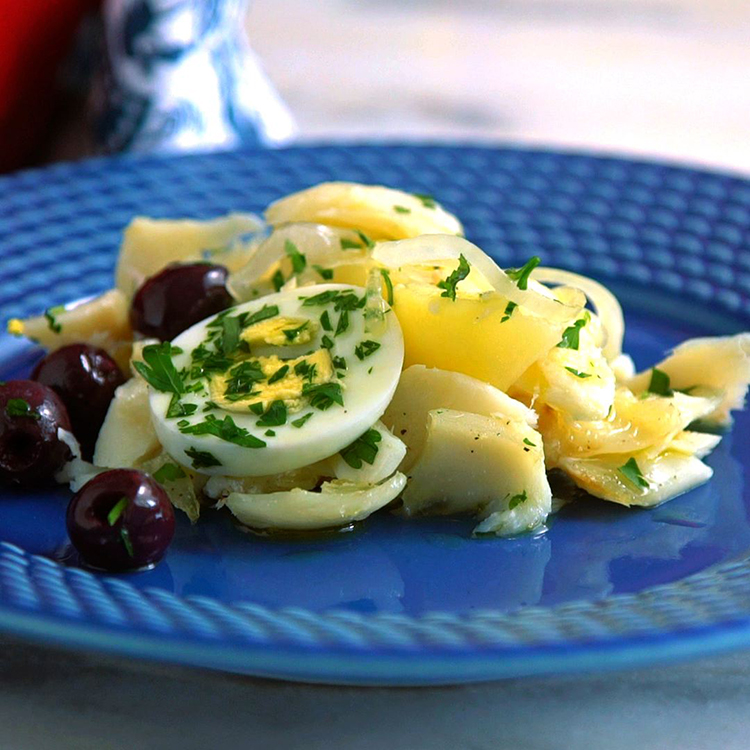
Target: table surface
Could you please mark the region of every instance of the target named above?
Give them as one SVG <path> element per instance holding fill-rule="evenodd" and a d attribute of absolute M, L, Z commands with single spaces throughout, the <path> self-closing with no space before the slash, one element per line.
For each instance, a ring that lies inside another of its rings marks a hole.
<path fill-rule="evenodd" d="M 502 139 L 591 148 L 670 158 L 750 172 L 750 86 L 743 85 L 750 62 L 750 4 L 731 0 L 504 0 L 466 0 L 459 5 L 435 0 L 410 3 L 285 0 L 253 0 L 248 20 L 249 38 L 298 119 L 301 139 L 391 137 Z M 30 645 L 14 639 L 0 638 L 0 750 L 7 748 L 180 748 L 235 747 L 376 750 L 459 749 L 681 748 L 747 748 L 750 652 L 702 660 L 690 664 L 594 676 L 515 680 L 462 687 L 388 690 L 296 685 Z"/>
<path fill-rule="evenodd" d="M 399 689 L 334 687 L 293 684 L 29 645 L 2 637 L 0 641 L 0 746 L 3 750 L 145 748 L 251 748 L 323 750 L 491 750 L 660 749 L 746 750 L 750 691 L 750 652 L 682 665 L 594 676 L 523 679 L 454 687 Z"/>

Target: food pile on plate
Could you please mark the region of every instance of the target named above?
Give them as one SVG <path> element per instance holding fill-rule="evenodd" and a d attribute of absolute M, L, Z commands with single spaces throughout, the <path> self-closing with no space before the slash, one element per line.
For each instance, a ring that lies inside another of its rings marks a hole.
<path fill-rule="evenodd" d="M 67 520 L 72 540 L 82 550 L 109 531 L 113 546 L 93 561 L 104 567 L 114 553 L 125 566 L 140 558 L 136 532 L 121 534 L 140 490 L 166 519 L 174 504 L 193 521 L 213 509 L 225 508 L 252 530 L 298 532 L 349 527 L 384 507 L 405 516 L 468 514 L 477 518 L 474 534 L 509 536 L 542 529 L 556 504 L 547 475 L 557 469 L 586 494 L 627 506 L 654 506 L 709 480 L 713 471 L 701 460 L 718 444 L 734 409 L 742 409 L 750 377 L 750 334 L 688 341 L 641 374 L 622 350 L 623 316 L 616 298 L 596 280 L 542 265 L 536 256 L 518 268 L 504 269 L 464 236 L 460 221 L 432 198 L 378 186 L 328 182 L 276 201 L 260 218 L 238 213 L 208 221 L 135 218 L 124 232 L 113 289 L 90 301 L 48 309 L 42 316 L 9 322 L 9 331 L 35 340 L 49 351 L 24 389 L 10 382 L 0 388 L 6 431 L 45 426 L 50 429 L 46 464 L 1 468 L 8 482 L 32 483 L 52 474 L 76 491 Z M 85 538 L 86 512 L 98 518 Z"/>

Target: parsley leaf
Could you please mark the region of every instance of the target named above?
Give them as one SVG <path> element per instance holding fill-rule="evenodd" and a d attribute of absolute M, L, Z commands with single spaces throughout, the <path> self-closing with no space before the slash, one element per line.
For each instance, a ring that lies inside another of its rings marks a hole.
<path fill-rule="evenodd" d="M 271 427 L 285 425 L 287 418 L 287 407 L 283 400 L 275 400 L 269 407 L 263 416 L 257 420 L 258 427 Z"/>
<path fill-rule="evenodd" d="M 341 356 L 334 356 L 332 359 L 333 366 L 337 369 L 346 370 L 347 368 L 347 364 L 345 358 Z"/>
<path fill-rule="evenodd" d="M 519 505 L 523 503 L 528 499 L 525 489 L 524 491 L 511 497 L 508 504 L 508 509 L 512 510 Z"/>
<path fill-rule="evenodd" d="M 221 323 L 222 331 L 220 341 L 220 350 L 226 355 L 232 354 L 238 347 L 240 339 L 240 319 L 237 317 L 223 317 Z"/>
<path fill-rule="evenodd" d="M 361 469 L 364 462 L 373 465 L 379 449 L 377 443 L 382 440 L 382 436 L 376 429 L 370 429 L 348 446 L 340 451 L 340 455 L 349 466 L 355 469 Z"/>
<path fill-rule="evenodd" d="M 360 243 L 350 239 L 346 238 L 340 238 L 340 245 L 342 250 L 355 249 L 362 249 L 363 245 Z"/>
<path fill-rule="evenodd" d="M 47 309 L 44 313 L 44 317 L 47 321 L 49 329 L 54 333 L 59 334 L 62 330 L 61 324 L 57 321 L 56 316 L 65 311 L 65 305 L 58 305 Z"/>
<path fill-rule="evenodd" d="M 670 386 L 670 378 L 667 373 L 657 368 L 652 368 L 651 377 L 647 392 L 653 394 L 666 397 L 672 397 L 674 393 Z"/>
<path fill-rule="evenodd" d="M 285 282 L 284 276 L 280 269 L 277 269 L 273 275 L 271 280 L 275 291 L 278 292 L 284 286 Z"/>
<path fill-rule="evenodd" d="M 319 265 L 313 265 L 313 269 L 325 280 L 329 281 L 333 279 L 334 274 L 334 270 L 325 268 Z"/>
<path fill-rule="evenodd" d="M 134 549 L 130 537 L 128 530 L 123 526 L 120 530 L 120 535 L 124 546 L 126 550 L 129 557 L 134 558 Z"/>
<path fill-rule="evenodd" d="M 414 197 L 418 198 L 422 203 L 425 208 L 431 209 L 435 209 L 437 205 L 436 201 L 432 196 L 427 194 L 413 193 Z"/>
<path fill-rule="evenodd" d="M 269 377 L 268 382 L 269 385 L 274 383 L 284 378 L 289 370 L 289 365 L 283 365 L 274 373 Z"/>
<path fill-rule="evenodd" d="M 624 465 L 618 468 L 618 470 L 623 477 L 634 486 L 639 488 L 648 489 L 650 485 L 643 475 L 634 457 L 631 457 Z"/>
<path fill-rule="evenodd" d="M 531 441 L 527 438 L 523 438 L 523 443 L 527 445 L 532 447 L 536 447 L 536 444 Z"/>
<path fill-rule="evenodd" d="M 507 269 L 506 273 L 509 278 L 515 282 L 519 289 L 526 290 L 528 286 L 528 282 L 531 272 L 541 263 L 541 259 L 537 256 L 534 256 L 521 267 L 516 269 L 515 268 Z"/>
<path fill-rule="evenodd" d="M 410 214 L 412 210 L 408 208 L 400 205 L 394 205 L 393 207 L 394 211 L 400 214 Z"/>
<path fill-rule="evenodd" d="M 186 454 L 191 460 L 193 467 L 197 469 L 210 467 L 221 466 L 221 463 L 214 455 L 207 451 L 201 451 L 192 447 L 185 451 Z"/>
<path fill-rule="evenodd" d="M 292 426 L 296 428 L 300 428 L 313 416 L 313 412 L 310 412 L 305 415 L 291 422 Z"/>
<path fill-rule="evenodd" d="M 179 395 L 175 393 L 172 397 L 166 413 L 166 418 L 173 418 L 189 416 L 196 412 L 198 407 L 197 404 L 183 404 L 179 399 Z"/>
<path fill-rule="evenodd" d="M 142 352 L 143 362 L 134 362 L 133 366 L 152 387 L 159 391 L 180 394 L 185 393 L 185 385 L 172 360 L 173 348 L 169 342 L 164 342 L 158 345 L 154 344 L 145 346 Z"/>
<path fill-rule="evenodd" d="M 343 333 L 348 329 L 349 325 L 349 318 L 347 310 L 343 310 L 340 315 L 334 336 L 337 336 Z"/>
<path fill-rule="evenodd" d="M 460 254 L 458 267 L 445 279 L 439 282 L 437 286 L 445 290 L 442 292 L 441 297 L 446 297 L 455 301 L 456 297 L 456 290 L 457 284 L 468 276 L 470 271 L 470 265 L 462 253 Z"/>
<path fill-rule="evenodd" d="M 237 426 L 231 416 L 226 415 L 222 421 L 209 414 L 205 421 L 191 425 L 180 426 L 180 430 L 183 434 L 202 435 L 211 435 L 228 442 L 247 448 L 260 448 L 265 447 L 266 443 L 255 436 L 250 434 L 247 429 Z"/>
<path fill-rule="evenodd" d="M 310 322 L 306 321 L 299 326 L 295 328 L 289 329 L 284 329 L 283 333 L 288 342 L 292 342 L 299 337 L 299 336 L 308 326 Z"/>
<path fill-rule="evenodd" d="M 342 406 L 344 405 L 341 386 L 337 383 L 323 383 L 321 384 L 306 384 L 303 386 L 302 395 L 309 398 L 311 406 L 319 410 L 326 410 L 336 403 Z"/>
<path fill-rule="evenodd" d="M 250 395 L 255 384 L 265 378 L 260 362 L 256 361 L 244 361 L 232 368 L 229 372 L 224 395 L 229 400 L 236 401 Z"/>
<path fill-rule="evenodd" d="M 153 474 L 153 478 L 158 482 L 162 483 L 168 481 L 174 481 L 186 477 L 185 473 L 181 467 L 174 463 L 167 463 L 163 465 Z"/>
<path fill-rule="evenodd" d="M 373 248 L 375 244 L 371 238 L 360 230 L 354 230 L 357 234 L 365 247 L 369 249 Z"/>
<path fill-rule="evenodd" d="M 392 306 L 394 301 L 393 290 L 393 286 L 388 269 L 382 268 L 381 273 L 383 279 L 386 286 L 386 299 L 388 304 Z"/>
<path fill-rule="evenodd" d="M 575 376 L 581 379 L 592 377 L 592 374 L 579 371 L 574 368 L 566 366 L 564 369 L 571 373 Z"/>
<path fill-rule="evenodd" d="M 580 329 L 587 324 L 587 320 L 584 318 L 574 321 L 573 325 L 564 330 L 561 341 L 557 345 L 558 348 L 577 350 L 579 349 L 580 341 Z"/>
<path fill-rule="evenodd" d="M 123 496 L 111 509 L 107 515 L 107 521 L 110 526 L 114 526 L 125 510 L 129 502 L 128 498 Z"/>
<path fill-rule="evenodd" d="M 307 263 L 306 257 L 304 254 L 300 253 L 296 245 L 290 240 L 286 238 L 284 248 L 287 255 L 291 259 L 293 271 L 296 274 L 300 274 L 305 270 Z"/>
<path fill-rule="evenodd" d="M 279 307 L 276 305 L 264 305 L 259 311 L 243 319 L 241 322 L 242 327 L 245 328 L 273 317 L 277 316 L 279 313 Z"/>
<path fill-rule="evenodd" d="M 510 319 L 514 311 L 518 306 L 515 302 L 509 301 L 507 304 L 500 322 L 503 323 Z"/>
<path fill-rule="evenodd" d="M 333 349 L 334 343 L 330 337 L 324 334 L 321 339 L 321 346 L 326 349 Z"/>
<path fill-rule="evenodd" d="M 25 417 L 39 420 L 40 416 L 38 412 L 30 407 L 29 403 L 23 399 L 19 398 L 12 398 L 7 401 L 5 409 L 6 414 L 10 417 Z"/>
<path fill-rule="evenodd" d="M 355 354 L 359 360 L 363 360 L 379 349 L 381 345 L 377 342 L 369 340 L 363 341 L 355 347 Z"/>
<path fill-rule="evenodd" d="M 329 315 L 328 310 L 325 310 L 320 317 L 321 325 L 324 330 L 329 332 L 333 330 Z"/>

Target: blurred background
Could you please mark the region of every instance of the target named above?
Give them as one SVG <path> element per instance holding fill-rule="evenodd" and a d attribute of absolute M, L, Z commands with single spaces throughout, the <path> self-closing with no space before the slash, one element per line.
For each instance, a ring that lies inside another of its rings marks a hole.
<path fill-rule="evenodd" d="M 26 165 L 102 151 L 223 149 L 245 143 L 279 144 L 325 140 L 419 139 L 522 142 L 658 157 L 750 173 L 750 83 L 750 4 L 745 0 L 417 0 L 249 0 L 115 0 L 105 4 L 105 25 L 91 19 L 102 7 L 94 0 L 0 0 L 0 111 L 0 168 L 6 171 Z M 222 77 L 203 79 L 199 60 L 178 71 L 179 55 L 173 50 L 153 56 L 159 36 L 188 38 L 186 16 L 224 19 L 213 28 L 215 40 L 245 29 L 251 46 L 288 111 L 262 82 L 254 57 L 235 78 L 234 97 L 248 122 L 229 138 L 218 131 L 179 139 L 110 137 L 100 123 L 128 102 L 128 90 L 111 97 L 112 83 L 132 60 L 117 55 L 124 35 L 131 34 L 136 54 L 151 53 L 144 67 L 152 98 L 185 85 L 195 90 L 195 101 L 179 117 L 195 121 L 208 109 Z M 172 15 L 172 20 L 144 31 L 158 13 Z M 168 77 L 158 72 L 167 63 L 175 69 Z M 102 61 L 110 63 L 102 75 Z"/>

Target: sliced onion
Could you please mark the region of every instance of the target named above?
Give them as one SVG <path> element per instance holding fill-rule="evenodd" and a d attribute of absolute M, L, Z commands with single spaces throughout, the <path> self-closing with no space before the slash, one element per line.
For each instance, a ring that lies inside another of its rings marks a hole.
<path fill-rule="evenodd" d="M 611 362 L 621 354 L 624 331 L 624 320 L 621 307 L 616 297 L 605 286 L 590 278 L 567 270 L 545 267 L 539 267 L 532 272 L 532 279 L 547 284 L 559 284 L 574 287 L 582 291 L 590 301 L 606 332 L 606 340 L 602 350 L 607 361 Z"/>
<path fill-rule="evenodd" d="M 249 527 L 258 529 L 311 530 L 340 527 L 365 518 L 386 505 L 398 496 L 406 484 L 406 476 L 400 473 L 396 473 L 382 483 L 375 485 L 366 485 L 340 481 L 324 482 L 319 493 L 300 489 L 267 494 L 249 494 L 231 493 L 226 500 L 226 505 L 239 521 Z"/>
<path fill-rule="evenodd" d="M 495 292 L 531 312 L 555 322 L 568 320 L 575 315 L 575 306 L 563 303 L 544 293 L 545 289 L 535 285 L 522 291 L 493 260 L 477 246 L 463 238 L 450 235 L 423 235 L 415 238 L 397 241 L 378 243 L 372 251 L 373 260 L 390 269 L 399 269 L 409 266 L 429 265 L 450 260 L 458 261 L 462 254 L 472 267 L 478 271 Z M 580 307 L 585 303 L 582 297 Z"/>

